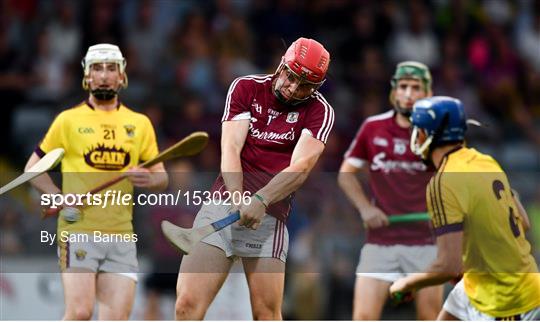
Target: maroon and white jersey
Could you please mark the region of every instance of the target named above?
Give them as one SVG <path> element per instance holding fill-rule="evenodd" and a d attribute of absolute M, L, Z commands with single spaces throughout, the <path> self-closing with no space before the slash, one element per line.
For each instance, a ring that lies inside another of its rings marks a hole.
<path fill-rule="evenodd" d="M 426 212 L 426 188 L 434 169 L 429 169 L 410 149 L 410 129 L 400 127 L 395 120 L 395 112 L 392 110 L 385 113 L 367 118 L 360 128 L 345 155 L 347 162 L 356 167 L 360 168 L 365 165 L 369 166 L 369 184 L 371 191 L 373 203 L 389 216 L 418 212 Z M 376 229 L 367 230 L 367 243 L 383 245 L 419 245 L 435 243 L 428 222 L 398 224 Z"/>
<path fill-rule="evenodd" d="M 334 122 L 334 110 L 319 92 L 314 92 L 313 97 L 302 103 L 294 106 L 282 104 L 275 96 L 272 87 L 273 75 L 250 75 L 235 79 L 230 86 L 226 99 L 225 108 L 222 121 L 250 120 L 249 131 L 241 155 L 241 162 L 244 178 L 244 190 L 254 193 L 264 186 L 278 173 L 289 166 L 293 151 L 302 133 L 306 133 L 326 144 Z M 286 221 L 290 210 L 292 195 L 268 207 L 268 213 L 282 221 Z M 214 185 L 214 190 L 226 191 L 221 175 Z"/>

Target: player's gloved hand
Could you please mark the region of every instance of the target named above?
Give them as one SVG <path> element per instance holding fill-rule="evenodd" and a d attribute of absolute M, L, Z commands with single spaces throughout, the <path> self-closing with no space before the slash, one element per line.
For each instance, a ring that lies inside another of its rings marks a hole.
<path fill-rule="evenodd" d="M 72 207 L 64 207 L 60 212 L 60 217 L 64 220 L 69 223 L 74 223 L 82 219 L 82 212 L 78 208 Z"/>
<path fill-rule="evenodd" d="M 412 301 L 414 297 L 412 291 L 407 287 L 406 278 L 401 278 L 394 282 L 390 287 L 389 291 L 392 304 L 395 305 Z"/>
<path fill-rule="evenodd" d="M 60 212 L 63 208 L 63 206 L 58 206 L 57 208 L 43 207 L 41 209 L 41 219 L 46 219 L 50 217 L 56 217 Z"/>
<path fill-rule="evenodd" d="M 388 217 L 382 210 L 377 207 L 373 206 L 369 206 L 361 209 L 361 216 L 363 220 L 365 229 L 374 229 L 389 225 Z"/>
<path fill-rule="evenodd" d="M 240 215 L 241 217 L 239 221 L 239 226 L 245 226 L 246 228 L 250 228 L 254 230 L 258 229 L 261 224 L 262 219 L 266 213 L 266 205 L 260 200 L 256 197 L 252 196 L 248 202 L 246 202 L 240 206 Z"/>

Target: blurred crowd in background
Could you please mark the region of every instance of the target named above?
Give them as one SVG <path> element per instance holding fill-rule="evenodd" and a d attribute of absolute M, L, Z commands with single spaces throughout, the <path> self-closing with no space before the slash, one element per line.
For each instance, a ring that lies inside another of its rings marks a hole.
<path fill-rule="evenodd" d="M 485 128 L 471 129 L 469 144 L 495 156 L 509 173 L 512 184 L 520 191 L 535 227 L 529 236 L 537 246 L 540 242 L 540 1 L 478 0 L 399 1 L 395 0 L 217 0 L 213 1 L 125 0 L 63 1 L 59 0 L 0 0 L 0 135 L 2 141 L 0 168 L 4 173 L 22 170 L 25 162 L 57 114 L 88 97 L 81 87 L 82 70 L 80 63 L 89 45 L 104 42 L 118 44 L 127 60 L 128 88 L 120 93 L 121 101 L 132 109 L 147 114 L 153 123 L 161 150 L 195 130 L 206 130 L 212 139 L 209 147 L 198 157 L 168 164 L 175 188 L 196 186 L 205 190 L 196 173 L 216 173 L 219 169 L 220 120 L 228 87 L 234 78 L 247 74 L 274 72 L 287 46 L 299 36 L 315 38 L 331 52 L 330 76 L 321 90 L 336 111 L 336 123 L 315 176 L 301 189 L 289 225 L 291 239 L 289 269 L 323 274 L 292 274 L 287 283 L 285 315 L 290 318 L 350 318 L 354 272 L 363 238 L 361 220 L 336 187 L 335 174 L 358 127 L 366 117 L 389 110 L 389 81 L 397 63 L 406 60 L 417 60 L 431 67 L 435 94 L 453 96 L 463 100 L 468 116 L 488 124 Z M 28 241 L 41 229 L 54 230 L 55 221 L 39 221 L 37 203 L 16 195 L 0 199 L 0 252 L 3 256 L 44 251 Z M 161 207 L 150 209 L 136 209 L 135 221 L 140 237 L 139 253 L 175 269 L 180 259 L 159 235 L 159 221 L 166 217 L 180 223 L 191 220 L 198 209 Z M 330 190 L 333 198 L 318 197 Z"/>

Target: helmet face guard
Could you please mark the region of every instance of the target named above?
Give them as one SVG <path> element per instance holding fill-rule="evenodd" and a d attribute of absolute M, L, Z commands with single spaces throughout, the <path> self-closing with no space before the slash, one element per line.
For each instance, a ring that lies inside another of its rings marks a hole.
<path fill-rule="evenodd" d="M 324 82 L 329 65 L 330 59 L 330 55 L 326 49 L 319 43 L 312 39 L 300 38 L 292 43 L 282 58 L 281 62 L 276 71 L 273 89 L 275 96 L 285 104 L 294 105 L 304 102 L 313 95 Z"/>
<path fill-rule="evenodd" d="M 430 150 L 429 148 L 433 140 L 433 135 L 427 137 L 423 143 L 421 145 L 417 142 L 420 134 L 419 129 L 417 126 L 413 126 L 412 131 L 410 143 L 410 148 L 412 152 L 416 155 L 421 157 L 423 160 L 427 160 L 429 158 L 429 154 Z"/>
<path fill-rule="evenodd" d="M 286 64 L 280 64 L 280 66 L 276 72 L 277 75 L 274 86 L 274 93 L 278 98 L 281 101 L 287 104 L 296 105 L 308 100 L 320 87 L 325 81 L 325 80 L 318 82 L 312 82 L 295 72 Z"/>
<path fill-rule="evenodd" d="M 103 63 L 101 64 L 113 63 L 117 64 L 120 72 L 123 78 L 120 88 L 127 88 L 128 84 L 127 76 L 125 70 L 127 63 L 118 46 L 110 44 L 98 44 L 89 47 L 87 52 L 81 63 L 84 73 L 82 84 L 83 89 L 90 91 L 97 99 L 104 100 L 109 100 L 113 98 L 117 95 L 119 89 L 99 89 L 99 88 L 91 90 L 88 82 L 88 78 L 90 75 L 90 67 L 94 64 Z"/>
<path fill-rule="evenodd" d="M 467 127 L 466 118 L 462 102 L 454 98 L 441 96 L 435 96 L 435 97 L 419 100 L 414 105 L 411 117 L 412 130 L 410 144 L 411 151 L 415 154 L 421 156 L 424 160 L 428 159 L 431 152 L 437 146 L 464 141 Z M 417 142 L 422 134 L 426 135 L 425 141 L 420 144 Z"/>

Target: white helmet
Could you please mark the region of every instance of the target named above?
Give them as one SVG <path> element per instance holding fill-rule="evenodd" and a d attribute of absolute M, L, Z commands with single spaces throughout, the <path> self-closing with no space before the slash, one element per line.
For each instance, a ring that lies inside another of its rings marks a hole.
<path fill-rule="evenodd" d="M 104 43 L 95 45 L 89 47 L 87 52 L 81 63 L 84 71 L 83 86 L 84 89 L 88 89 L 88 85 L 85 79 L 89 76 L 90 70 L 90 65 L 97 63 L 117 63 L 121 74 L 124 74 L 124 81 L 122 87 L 127 88 L 127 75 L 125 75 L 125 70 L 127 63 L 120 50 L 118 46 Z"/>

